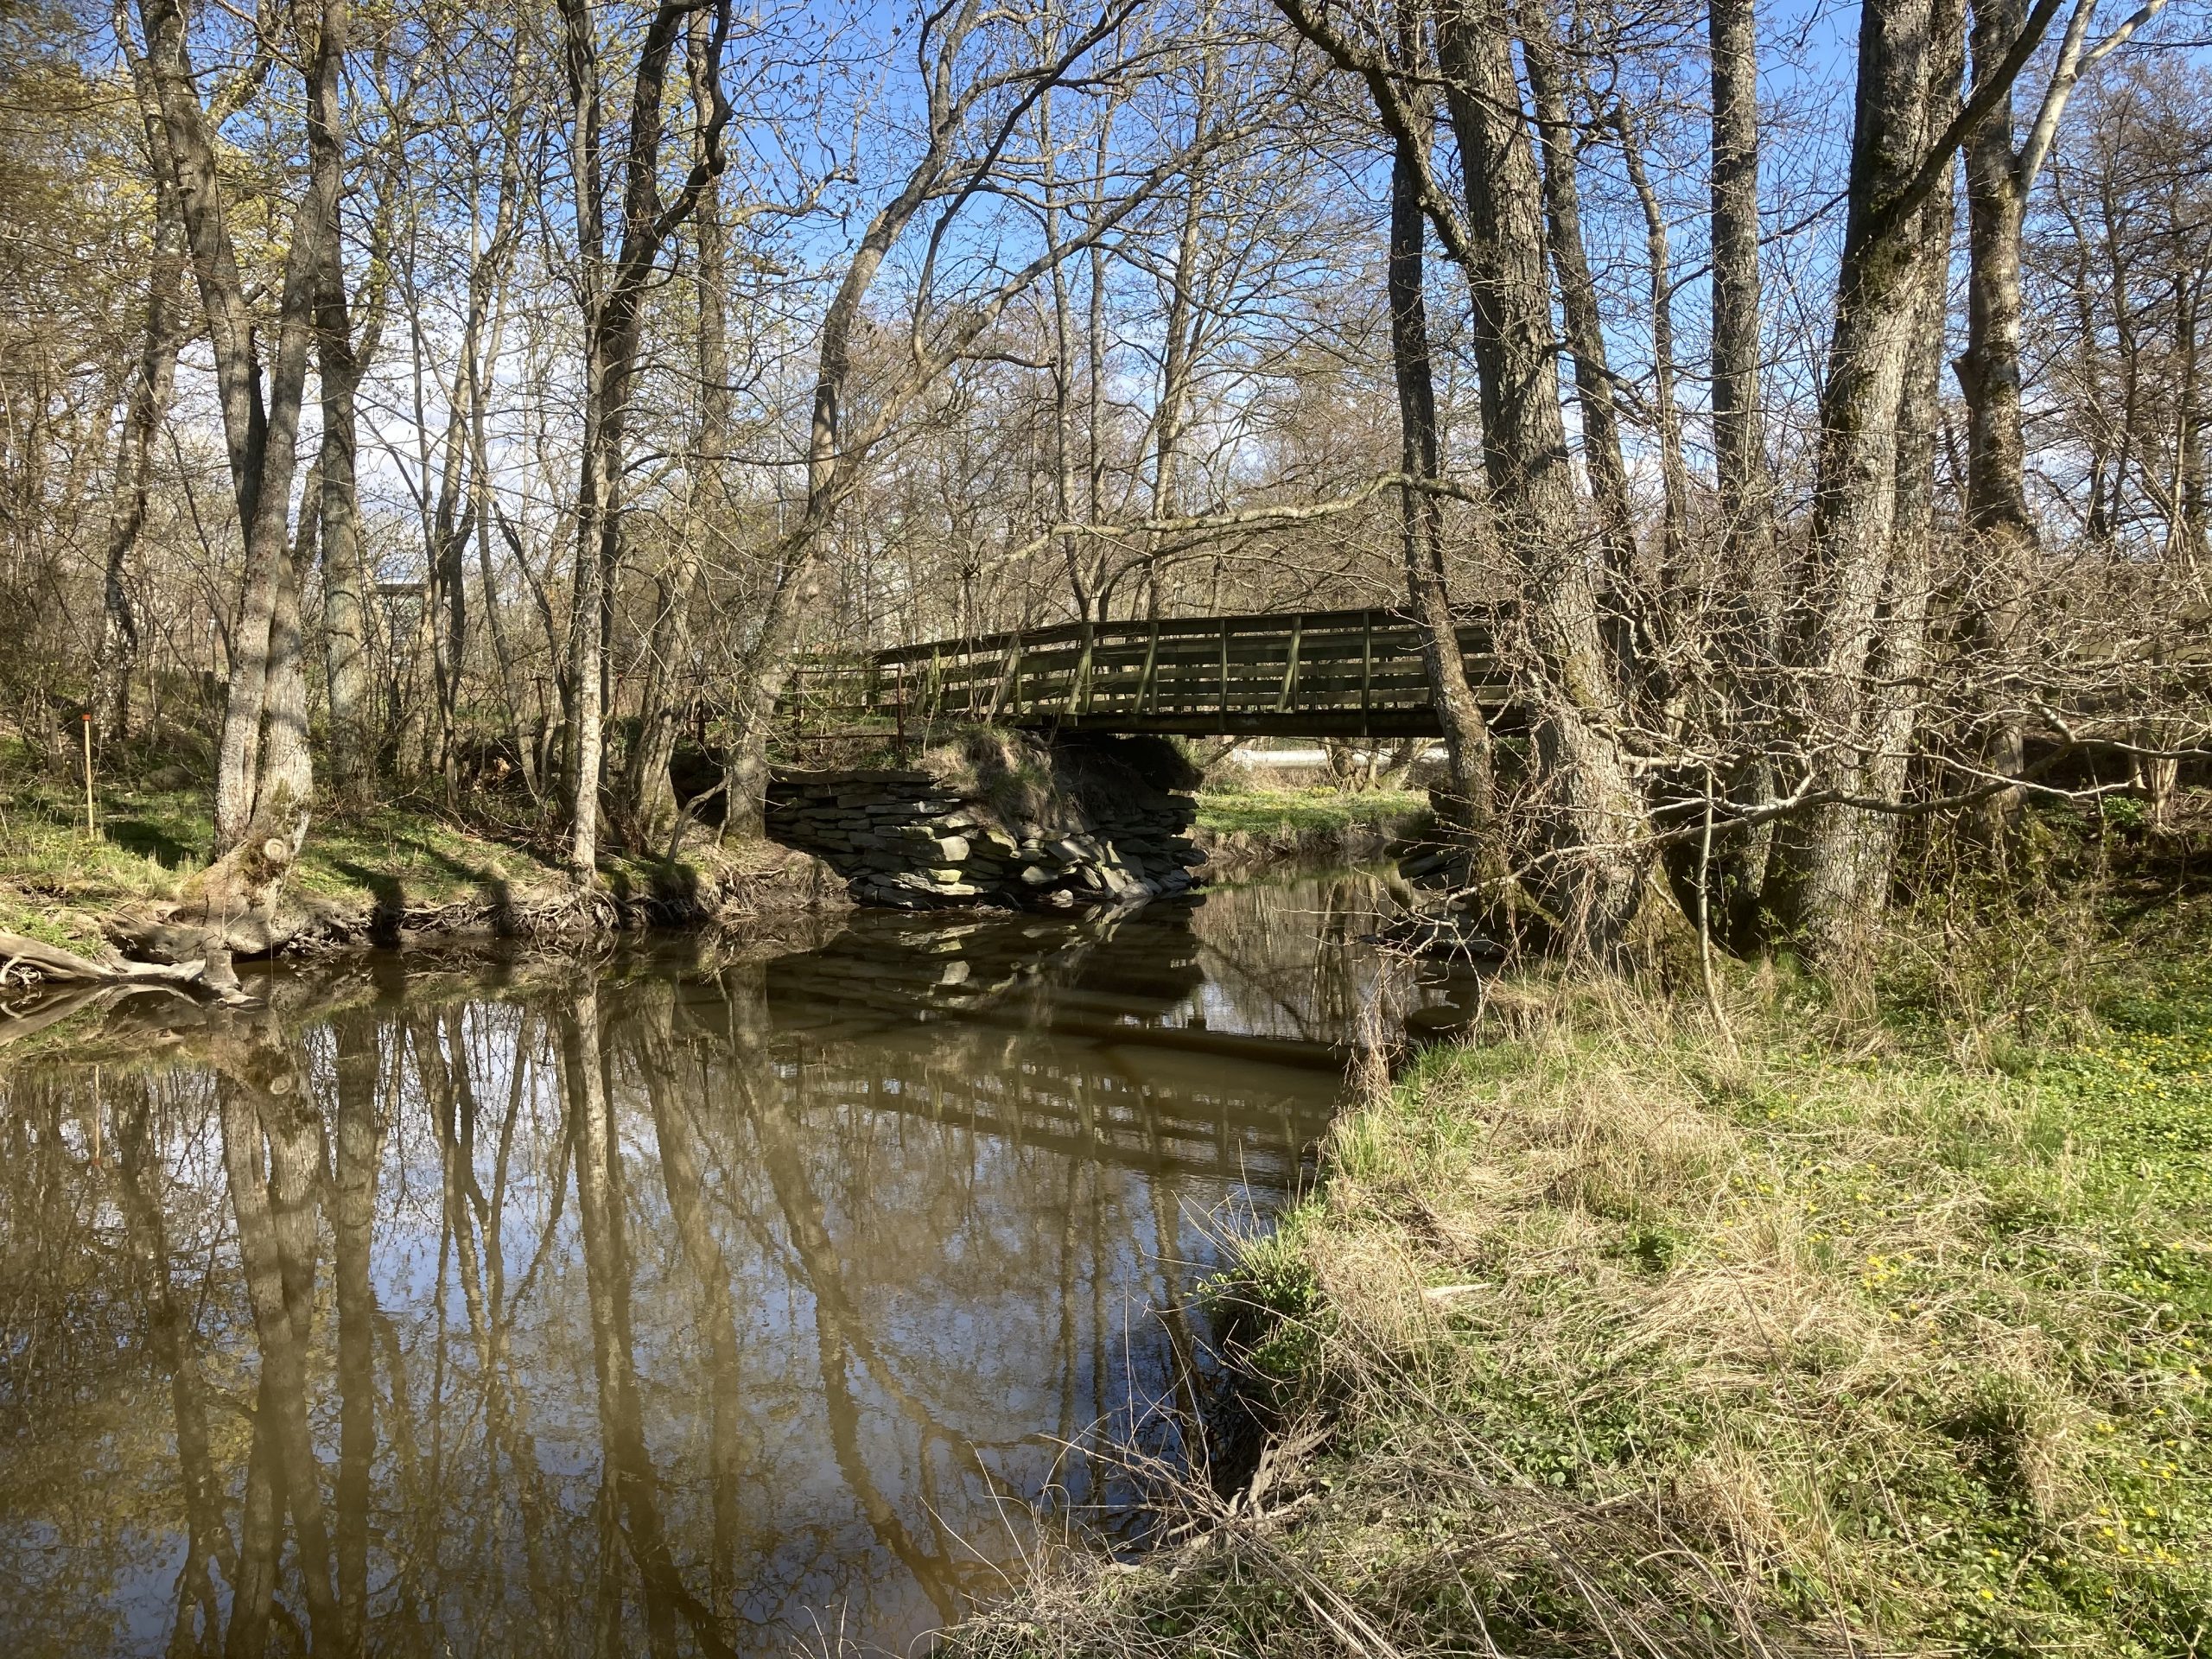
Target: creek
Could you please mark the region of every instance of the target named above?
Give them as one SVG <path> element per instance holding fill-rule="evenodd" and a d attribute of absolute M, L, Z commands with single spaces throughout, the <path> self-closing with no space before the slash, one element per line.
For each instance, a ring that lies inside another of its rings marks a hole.
<path fill-rule="evenodd" d="M 362 954 L 248 976 L 256 1008 L 200 1013 L 167 995 L 131 998 L 96 1029 L 0 1070 L 0 1651 L 16 1656 L 232 1652 L 775 1654 L 843 1643 L 895 1650 L 1010 1584 L 1045 1515 L 1110 1533 L 1129 1511 L 1128 1449 L 1173 1461 L 1214 1362 L 1200 1284 L 1238 1236 L 1269 1224 L 1338 1103 L 1348 1046 L 1377 981 L 1374 878 L 1350 873 L 1266 880 L 1104 918 L 852 915 L 787 948 L 664 940 L 585 960 L 486 950 Z M 1449 1003 L 1449 982 L 1414 988 L 1414 1005 Z"/>

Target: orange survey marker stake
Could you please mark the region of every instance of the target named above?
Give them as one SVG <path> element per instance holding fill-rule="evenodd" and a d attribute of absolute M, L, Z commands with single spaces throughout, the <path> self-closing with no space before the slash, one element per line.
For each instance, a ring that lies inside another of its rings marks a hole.
<path fill-rule="evenodd" d="M 88 835 L 97 835 L 94 811 L 94 795 L 92 735 L 92 715 L 87 711 L 81 715 L 81 725 L 84 758 L 86 823 Z"/>

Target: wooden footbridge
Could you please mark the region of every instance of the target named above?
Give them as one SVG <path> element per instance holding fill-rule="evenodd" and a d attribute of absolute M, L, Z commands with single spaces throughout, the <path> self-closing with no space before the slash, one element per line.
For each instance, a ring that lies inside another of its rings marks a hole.
<path fill-rule="evenodd" d="M 857 658 L 810 659 L 802 669 L 785 702 L 794 719 L 887 719 L 899 727 L 945 716 L 1024 727 L 1135 733 L 1324 737 L 1436 735 L 1440 731 L 1414 625 L 1397 612 L 1357 609 L 1059 626 L 899 647 Z M 1477 696 L 1489 712 L 1503 709 L 1509 691 L 1484 626 L 1469 622 L 1459 628 L 1459 643 Z"/>

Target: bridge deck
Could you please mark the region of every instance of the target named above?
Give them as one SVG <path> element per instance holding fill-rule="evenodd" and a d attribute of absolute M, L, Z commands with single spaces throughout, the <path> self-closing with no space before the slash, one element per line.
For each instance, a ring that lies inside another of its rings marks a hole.
<path fill-rule="evenodd" d="M 1440 732 L 1413 623 L 1390 610 L 1339 610 L 1058 626 L 894 648 L 861 659 L 808 664 L 794 692 L 802 702 L 903 721 L 952 715 L 1012 725 L 1122 732 L 1310 736 L 1418 736 Z M 1487 629 L 1470 623 L 1459 628 L 1459 642 L 1478 699 L 1491 711 L 1506 704 L 1508 685 L 1491 652 Z"/>

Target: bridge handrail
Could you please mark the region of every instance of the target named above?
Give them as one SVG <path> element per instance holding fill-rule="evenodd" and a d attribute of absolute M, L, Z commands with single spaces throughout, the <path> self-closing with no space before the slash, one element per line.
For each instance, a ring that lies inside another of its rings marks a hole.
<path fill-rule="evenodd" d="M 1092 623 L 1068 622 L 1027 629 L 1006 630 L 855 653 L 879 664 L 919 663 L 948 658 L 1002 654 L 1017 645 L 1025 651 L 1057 645 L 1114 641 L 1141 642 L 1154 637 L 1214 636 L 1226 625 L 1236 632 L 1262 632 L 1288 629 L 1294 624 L 1316 633 L 1359 627 L 1387 617 L 1393 625 L 1410 626 L 1414 620 L 1406 612 L 1388 606 L 1212 616 L 1174 617 Z M 1484 612 L 1459 607 L 1460 632 L 1484 626 Z"/>
<path fill-rule="evenodd" d="M 1434 719 L 1417 622 L 1399 608 L 1349 608 L 1056 624 L 804 660 L 782 700 L 798 722 L 802 709 L 843 709 L 861 718 L 890 718 L 902 732 L 909 720 L 951 714 L 1018 724 L 1077 725 L 1117 730 L 1384 732 L 1433 728 Z M 1457 634 L 1478 694 L 1490 707 L 1506 707 L 1510 686 L 1491 649 L 1491 629 L 1484 613 L 1460 608 Z"/>

